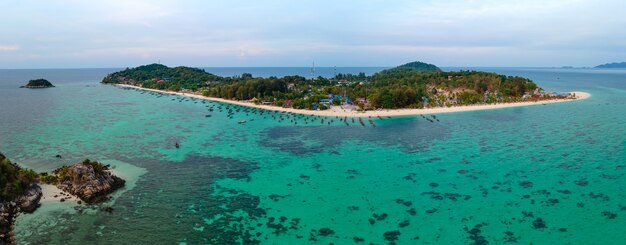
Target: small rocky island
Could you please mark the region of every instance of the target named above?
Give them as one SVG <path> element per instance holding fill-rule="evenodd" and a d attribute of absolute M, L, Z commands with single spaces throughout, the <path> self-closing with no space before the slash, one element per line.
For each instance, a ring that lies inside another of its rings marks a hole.
<path fill-rule="evenodd" d="M 35 80 L 30 80 L 25 86 L 21 86 L 21 88 L 46 88 L 55 87 L 54 85 L 47 80 L 45 79 L 33 79 Z"/>
<path fill-rule="evenodd" d="M 43 175 L 41 178 L 42 182 L 55 185 L 60 189 L 78 197 L 85 202 L 90 204 L 102 202 L 108 200 L 108 194 L 124 186 L 126 181 L 112 174 L 109 170 L 109 166 L 98 162 L 87 159 L 82 162 L 71 166 L 64 166 L 54 171 L 50 174 Z"/>
<path fill-rule="evenodd" d="M 64 166 L 54 171 L 50 174 L 45 173 L 37 174 L 32 170 L 20 168 L 17 164 L 13 163 L 2 154 L 0 154 L 0 245 L 11 244 L 16 244 L 13 235 L 13 222 L 15 217 L 19 212 L 30 213 L 35 211 L 40 205 L 40 201 L 43 194 L 39 183 L 53 184 L 62 190 L 78 197 L 85 202 L 89 204 L 94 204 L 105 201 L 109 199 L 108 194 L 124 186 L 125 181 L 111 173 L 108 165 L 86 159 L 82 162 L 69 166 Z"/>

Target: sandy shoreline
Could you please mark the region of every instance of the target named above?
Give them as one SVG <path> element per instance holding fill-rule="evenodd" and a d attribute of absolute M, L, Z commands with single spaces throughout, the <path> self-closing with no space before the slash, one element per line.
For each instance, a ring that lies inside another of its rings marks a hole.
<path fill-rule="evenodd" d="M 41 204 L 44 204 L 54 202 L 61 202 L 61 199 L 68 203 L 78 205 L 79 198 L 66 192 L 65 192 L 53 185 L 47 184 L 43 184 L 43 182 L 40 186 L 42 190 L 42 197 L 40 201 Z"/>
<path fill-rule="evenodd" d="M 169 91 L 158 90 L 123 84 L 115 84 L 115 86 L 131 88 L 148 91 L 200 99 L 261 109 L 273 111 L 280 111 L 299 114 L 308 115 L 339 117 L 366 117 L 371 116 L 392 117 L 407 116 L 423 114 L 434 114 L 458 112 L 495 109 L 524 106 L 547 104 L 565 102 L 586 99 L 592 95 L 586 92 L 576 91 L 569 92 L 576 94 L 576 99 L 563 99 L 545 100 L 534 102 L 522 102 L 480 105 L 461 106 L 437 108 L 415 109 L 402 109 L 380 110 L 361 112 L 348 110 L 344 110 L 340 107 L 334 106 L 327 110 L 321 111 L 308 110 L 288 108 L 266 105 L 259 105 L 246 101 L 235 101 L 212 97 L 207 97 L 195 94 Z"/>

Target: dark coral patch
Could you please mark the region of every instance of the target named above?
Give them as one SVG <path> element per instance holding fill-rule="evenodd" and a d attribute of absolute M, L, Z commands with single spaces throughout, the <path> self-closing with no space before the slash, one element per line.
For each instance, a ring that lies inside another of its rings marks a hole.
<path fill-rule="evenodd" d="M 522 181 L 518 184 L 524 188 L 531 188 L 533 187 L 533 183 L 530 181 Z"/>
<path fill-rule="evenodd" d="M 603 211 L 602 214 L 602 215 L 608 219 L 615 219 L 617 216 L 617 214 L 607 211 Z"/>
<path fill-rule="evenodd" d="M 329 236 L 335 234 L 335 231 L 331 230 L 333 229 L 327 228 L 322 228 L 318 230 L 318 235 L 323 236 Z"/>
<path fill-rule="evenodd" d="M 532 224 L 533 229 L 542 229 L 547 228 L 545 221 L 541 218 L 538 218 L 534 220 Z"/>
<path fill-rule="evenodd" d="M 393 242 L 398 240 L 398 238 L 401 234 L 400 231 L 396 230 L 392 231 L 388 231 L 383 234 L 384 239 L 387 241 Z"/>

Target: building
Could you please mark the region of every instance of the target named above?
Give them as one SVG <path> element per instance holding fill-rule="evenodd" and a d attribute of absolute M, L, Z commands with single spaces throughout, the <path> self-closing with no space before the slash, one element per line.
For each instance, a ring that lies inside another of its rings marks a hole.
<path fill-rule="evenodd" d="M 320 103 L 323 104 L 328 105 L 332 104 L 332 99 L 320 99 Z"/>
<path fill-rule="evenodd" d="M 351 104 L 349 105 L 353 104 L 353 100 L 348 97 L 346 97 L 346 101 L 344 102 L 347 104 Z"/>

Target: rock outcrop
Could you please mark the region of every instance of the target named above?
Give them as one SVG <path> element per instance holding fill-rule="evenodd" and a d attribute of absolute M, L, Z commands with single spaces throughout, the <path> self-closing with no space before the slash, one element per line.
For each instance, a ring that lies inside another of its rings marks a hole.
<path fill-rule="evenodd" d="M 47 80 L 45 79 L 33 79 L 35 80 L 30 80 L 25 86 L 21 86 L 21 88 L 46 88 L 55 87 L 54 85 Z"/>
<path fill-rule="evenodd" d="M 108 200 L 107 195 L 117 189 L 124 186 L 125 181 L 109 172 L 108 166 L 94 161 L 87 160 L 69 167 L 65 166 L 56 170 L 51 174 L 45 174 L 37 175 L 34 171 L 23 169 L 8 160 L 5 156 L 0 153 L 0 177 L 7 181 L 0 182 L 0 245 L 10 245 L 15 244 L 13 233 L 13 222 L 16 216 L 19 212 L 30 213 L 34 212 L 40 205 L 40 200 L 42 197 L 42 190 L 37 181 L 52 184 L 56 184 L 58 188 L 76 196 L 88 203 L 96 203 Z M 20 186 L 20 188 L 14 188 L 14 186 Z"/>
<path fill-rule="evenodd" d="M 87 159 L 81 163 L 69 167 L 65 167 L 55 170 L 54 174 L 58 176 L 59 180 L 57 187 L 69 193 L 78 197 L 87 203 L 96 203 L 108 200 L 107 195 L 112 192 L 124 186 L 125 182 L 124 180 L 114 175 L 109 171 L 108 167 L 100 163 L 91 161 Z"/>
<path fill-rule="evenodd" d="M 42 196 L 42 192 L 40 186 L 36 184 L 32 184 L 21 196 L 17 197 L 15 201 L 8 201 L 0 202 L 0 245 L 5 245 L 16 244 L 13 232 L 13 222 L 16 216 L 20 212 L 31 213 L 37 209 L 40 205 L 39 202 Z"/>
<path fill-rule="evenodd" d="M 13 163 L 2 154 L 0 152 L 0 241 L 0 245 L 15 244 L 12 231 L 14 218 L 20 211 L 25 212 L 33 212 L 39 205 L 39 201 L 43 195 L 41 189 L 37 184 L 37 175 L 33 170 L 24 169 Z"/>
<path fill-rule="evenodd" d="M 31 184 L 31 185 L 22 196 L 18 197 L 16 201 L 17 201 L 17 206 L 19 207 L 20 211 L 27 213 L 31 213 L 35 211 L 40 205 L 40 201 L 42 197 L 42 190 L 40 186 L 36 184 Z"/>
<path fill-rule="evenodd" d="M 15 243 L 12 230 L 13 226 L 13 220 L 17 211 L 17 207 L 14 202 L 0 202 L 0 245 L 16 244 Z"/>

